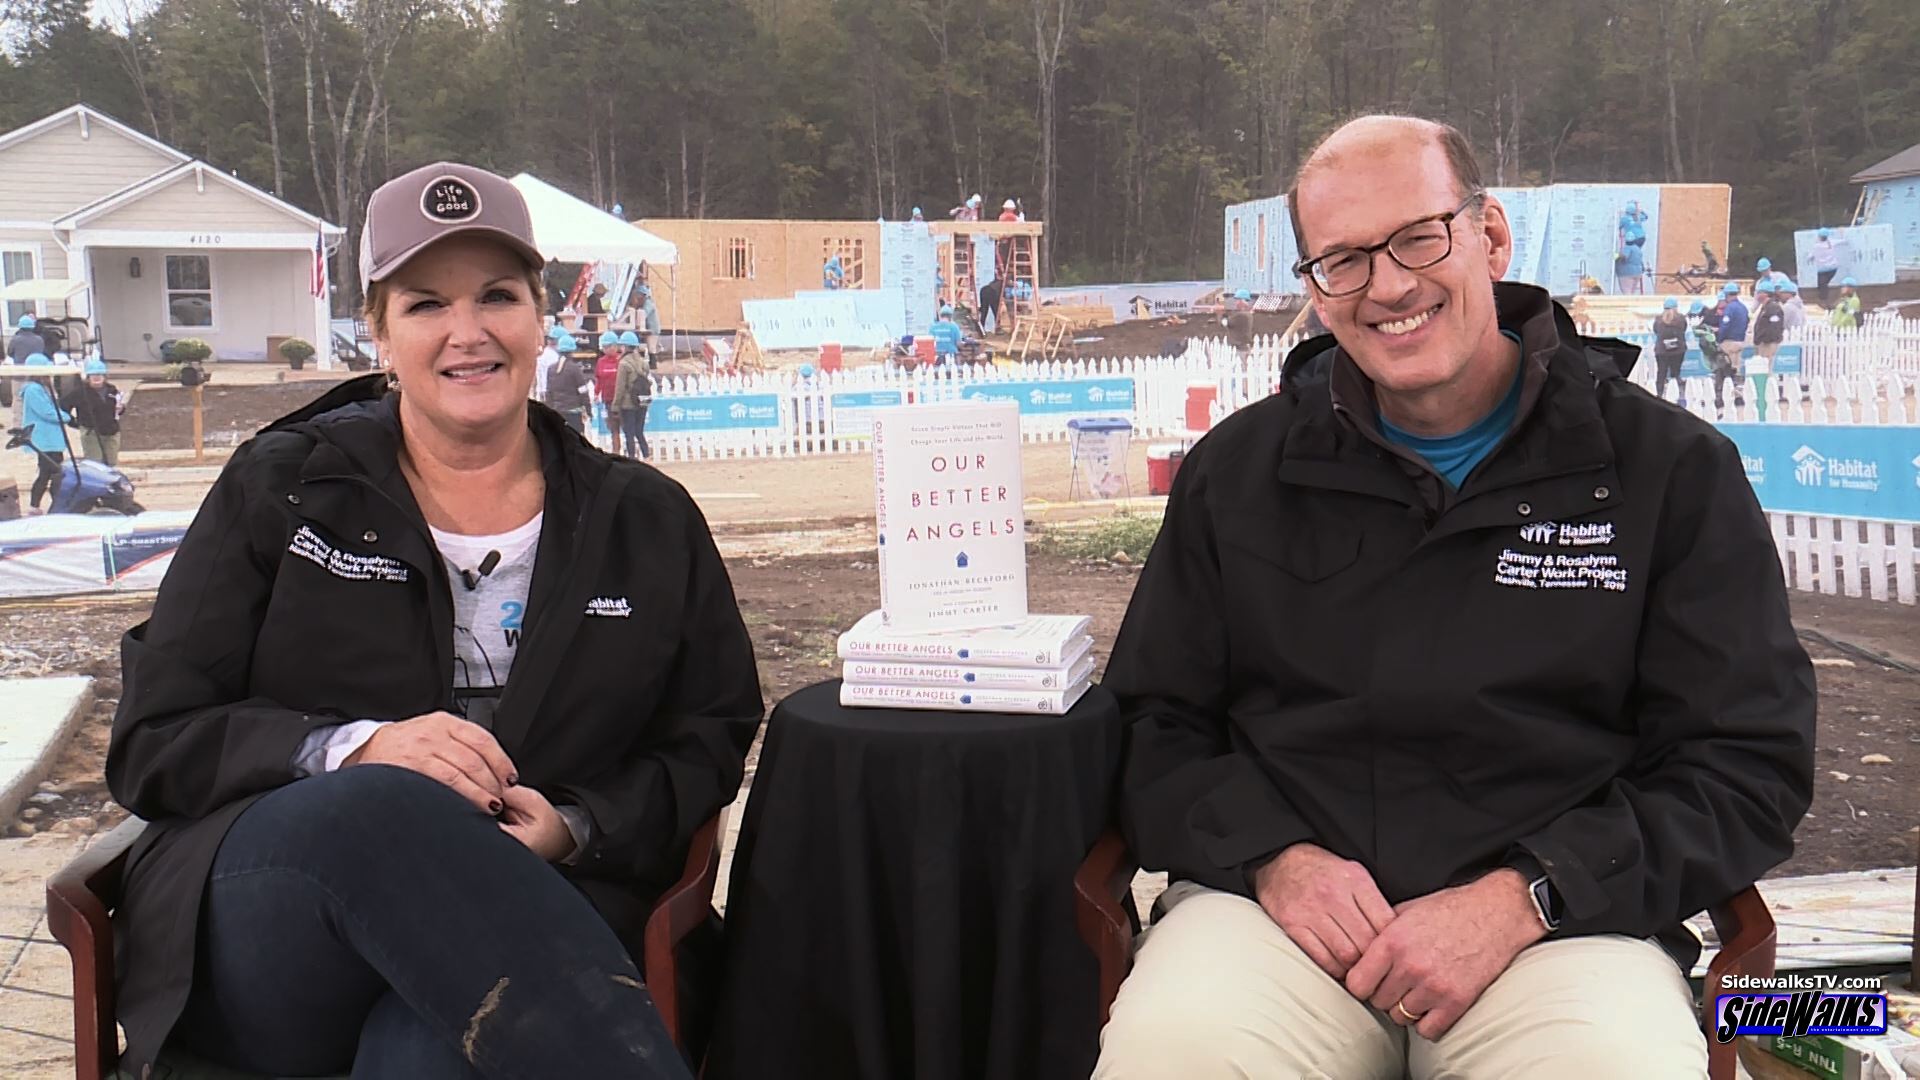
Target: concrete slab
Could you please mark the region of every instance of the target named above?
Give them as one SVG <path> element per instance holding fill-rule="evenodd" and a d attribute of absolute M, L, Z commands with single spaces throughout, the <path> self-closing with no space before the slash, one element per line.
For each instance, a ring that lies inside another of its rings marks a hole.
<path fill-rule="evenodd" d="M 81 676 L 0 680 L 0 820 L 11 820 L 38 783 L 47 776 L 66 737 L 84 713 L 92 695 L 92 678 Z"/>

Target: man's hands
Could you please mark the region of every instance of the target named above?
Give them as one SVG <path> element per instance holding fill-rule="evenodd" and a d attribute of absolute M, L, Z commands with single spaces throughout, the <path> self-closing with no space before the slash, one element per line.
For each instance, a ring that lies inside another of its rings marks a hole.
<path fill-rule="evenodd" d="M 1310 843 L 1298 843 L 1288 847 L 1254 873 L 1254 886 L 1258 903 L 1316 965 L 1336 980 L 1342 980 L 1396 915 L 1364 867 Z"/>
<path fill-rule="evenodd" d="M 499 816 L 507 806 L 507 793 L 517 782 L 517 770 L 491 733 L 475 724 L 446 712 L 437 712 L 383 725 L 359 748 L 346 758 L 342 765 L 393 764 L 438 780 L 490 815 Z"/>
<path fill-rule="evenodd" d="M 1545 936 L 1522 876 L 1512 869 L 1500 869 L 1469 883 L 1388 907 L 1366 868 L 1309 843 L 1288 847 L 1253 875 L 1257 901 L 1305 954 L 1355 996 L 1432 1041 L 1444 1035 L 1525 947 Z"/>

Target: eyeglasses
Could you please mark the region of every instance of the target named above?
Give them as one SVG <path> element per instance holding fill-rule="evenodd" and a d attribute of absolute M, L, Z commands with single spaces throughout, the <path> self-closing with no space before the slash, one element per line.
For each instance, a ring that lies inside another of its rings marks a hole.
<path fill-rule="evenodd" d="M 1450 223 L 1486 193 L 1477 189 L 1452 211 L 1416 220 L 1396 230 L 1385 242 L 1370 246 L 1338 249 L 1295 265 L 1294 272 L 1310 278 L 1321 293 L 1330 298 L 1348 296 L 1366 289 L 1371 281 L 1375 255 L 1384 250 L 1403 270 L 1414 271 L 1429 268 L 1446 259 L 1454 248 Z"/>

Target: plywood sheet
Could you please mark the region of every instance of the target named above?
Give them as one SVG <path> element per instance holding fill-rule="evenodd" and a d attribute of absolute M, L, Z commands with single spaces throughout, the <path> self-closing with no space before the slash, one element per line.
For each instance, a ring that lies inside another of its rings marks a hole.
<path fill-rule="evenodd" d="M 1674 272 L 1685 266 L 1703 263 L 1702 241 L 1710 246 L 1724 270 L 1729 244 L 1731 188 L 1721 184 L 1670 184 L 1661 186 L 1657 255 L 1652 264 L 1662 274 Z"/>

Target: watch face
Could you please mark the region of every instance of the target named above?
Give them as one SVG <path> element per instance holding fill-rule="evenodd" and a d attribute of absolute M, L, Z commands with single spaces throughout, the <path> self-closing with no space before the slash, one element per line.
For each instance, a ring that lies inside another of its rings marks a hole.
<path fill-rule="evenodd" d="M 1550 931 L 1558 928 L 1560 920 L 1550 879 L 1544 875 L 1531 883 L 1530 891 L 1538 914 L 1543 924 Z"/>

